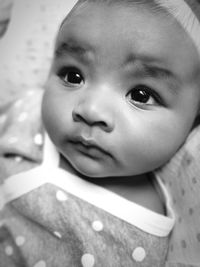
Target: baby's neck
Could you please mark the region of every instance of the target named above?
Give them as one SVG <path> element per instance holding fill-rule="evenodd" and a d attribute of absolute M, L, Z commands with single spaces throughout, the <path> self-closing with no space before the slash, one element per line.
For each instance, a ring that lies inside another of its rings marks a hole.
<path fill-rule="evenodd" d="M 163 201 L 159 195 L 155 187 L 152 182 L 152 178 L 148 174 L 144 174 L 135 176 L 115 177 L 97 178 L 89 178 L 81 175 L 73 169 L 71 165 L 67 162 L 61 158 L 60 167 L 92 183 L 102 187 L 119 195 L 132 202 L 134 202 L 155 212 L 162 214 L 164 214 L 164 206 Z"/>
<path fill-rule="evenodd" d="M 101 179 L 95 178 L 90 178 L 89 181 L 105 188 L 129 200 L 149 209 L 161 214 L 164 214 L 164 206 L 163 201 L 160 197 L 148 174 L 144 174 L 142 175 L 125 177 L 121 177 L 99 178 Z"/>

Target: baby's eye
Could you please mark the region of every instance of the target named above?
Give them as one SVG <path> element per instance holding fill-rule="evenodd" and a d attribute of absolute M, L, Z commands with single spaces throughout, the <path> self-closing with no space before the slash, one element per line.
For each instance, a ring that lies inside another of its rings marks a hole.
<path fill-rule="evenodd" d="M 83 77 L 81 73 L 78 69 L 65 67 L 61 69 L 60 69 L 58 73 L 58 76 L 66 83 L 70 85 L 81 85 L 84 81 Z"/>
<path fill-rule="evenodd" d="M 158 104 L 159 101 L 158 98 L 152 89 L 147 86 L 143 85 L 137 85 L 136 87 L 131 90 L 128 94 L 129 98 L 131 102 L 132 103 L 138 105 L 154 105 Z"/>

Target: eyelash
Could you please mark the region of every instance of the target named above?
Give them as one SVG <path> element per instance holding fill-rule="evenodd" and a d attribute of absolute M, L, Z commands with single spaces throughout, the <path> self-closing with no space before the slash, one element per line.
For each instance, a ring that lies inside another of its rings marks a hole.
<path fill-rule="evenodd" d="M 127 96 L 132 104 L 136 105 L 137 106 L 142 106 L 159 105 L 164 105 L 164 102 L 160 95 L 153 89 L 148 86 L 147 86 L 143 84 L 138 84 L 132 89 L 128 92 Z M 141 93 L 141 96 L 143 96 L 147 98 L 147 102 L 149 99 L 149 98 L 153 98 L 153 101 L 155 101 L 155 104 L 149 104 L 145 102 L 135 100 L 131 98 L 131 94 L 134 93 Z"/>
<path fill-rule="evenodd" d="M 66 84 L 72 86 L 76 86 L 80 84 L 79 82 L 75 83 L 77 82 L 70 82 L 66 80 L 66 78 L 70 78 L 68 77 L 69 73 L 74 74 L 74 77 L 70 77 L 76 79 L 80 79 L 82 83 L 83 81 L 84 83 L 84 79 L 83 76 L 81 72 L 78 68 L 74 67 L 66 66 L 68 67 L 63 67 L 58 70 L 57 74 L 60 79 Z"/>

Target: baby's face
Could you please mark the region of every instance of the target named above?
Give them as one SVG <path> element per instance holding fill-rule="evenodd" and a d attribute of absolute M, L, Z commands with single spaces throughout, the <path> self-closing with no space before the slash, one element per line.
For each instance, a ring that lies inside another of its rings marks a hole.
<path fill-rule="evenodd" d="M 65 22 L 59 32 L 56 44 L 56 51 L 43 102 L 42 110 L 44 122 L 48 133 L 59 150 L 71 165 L 82 174 L 91 177 L 124 176 L 135 175 L 150 171 L 160 166 L 170 159 L 184 141 L 190 130 L 198 109 L 199 99 L 199 91 L 196 84 L 196 70 L 199 63 L 198 54 L 192 43 L 178 24 L 172 24 L 161 14 L 154 15 L 147 9 L 135 7 L 131 8 L 115 6 L 108 7 L 97 3 L 86 6 Z"/>

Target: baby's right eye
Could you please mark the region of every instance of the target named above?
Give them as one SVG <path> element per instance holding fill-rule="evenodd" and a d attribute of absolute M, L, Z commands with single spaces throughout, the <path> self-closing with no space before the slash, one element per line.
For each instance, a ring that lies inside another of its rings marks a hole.
<path fill-rule="evenodd" d="M 81 73 L 78 69 L 70 67 L 65 67 L 61 68 L 58 72 L 58 76 L 62 79 L 61 80 L 64 82 L 69 85 L 74 85 L 72 86 L 80 85 L 84 83 L 84 81 L 83 77 Z"/>

